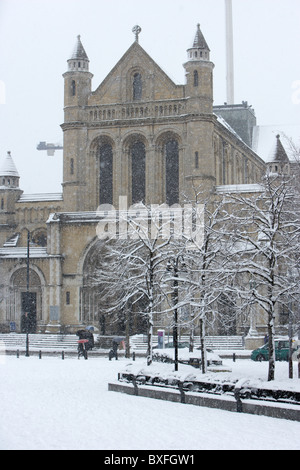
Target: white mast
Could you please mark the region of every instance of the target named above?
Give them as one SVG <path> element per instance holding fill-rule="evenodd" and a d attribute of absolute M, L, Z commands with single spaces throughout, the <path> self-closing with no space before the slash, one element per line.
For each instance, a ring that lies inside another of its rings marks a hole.
<path fill-rule="evenodd" d="M 226 20 L 226 54 L 227 74 L 226 78 L 227 82 L 227 104 L 234 104 L 234 73 L 233 50 L 233 29 L 232 6 L 232 0 L 225 0 Z"/>

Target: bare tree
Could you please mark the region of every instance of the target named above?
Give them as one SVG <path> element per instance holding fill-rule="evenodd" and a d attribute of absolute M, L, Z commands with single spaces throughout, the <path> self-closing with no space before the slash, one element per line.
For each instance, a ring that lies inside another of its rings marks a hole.
<path fill-rule="evenodd" d="M 246 197 L 239 195 L 231 195 L 230 199 L 233 207 L 231 218 L 234 229 L 232 235 L 234 242 L 231 263 L 232 273 L 235 273 L 235 288 L 241 297 L 245 299 L 252 296 L 259 308 L 266 313 L 267 319 L 269 354 L 269 364 L 268 381 L 274 380 L 275 374 L 275 317 L 278 306 L 286 301 L 287 296 L 294 296 L 300 283 L 295 277 L 292 281 L 289 273 L 298 263 L 297 254 L 299 247 L 299 214 L 295 209 L 295 201 L 299 199 L 293 183 L 293 179 L 282 175 L 267 175 L 263 182 L 261 192 L 253 196 Z"/>
<path fill-rule="evenodd" d="M 112 240 L 106 241 L 110 251 L 109 256 L 97 274 L 98 282 L 106 285 L 106 291 L 102 290 L 104 298 L 110 299 L 110 305 L 106 313 L 118 310 L 130 310 L 133 305 L 137 306 L 138 313 L 147 319 L 147 365 L 152 364 L 153 334 L 154 315 L 160 313 L 164 295 L 162 291 L 162 276 L 166 270 L 167 260 L 167 253 L 166 249 L 172 236 L 170 229 L 170 221 L 168 214 L 164 215 L 165 207 L 159 206 L 146 206 L 140 203 L 127 211 L 119 212 L 118 237 L 116 241 L 114 232 Z"/>
<path fill-rule="evenodd" d="M 202 372 L 205 373 L 207 369 L 206 350 L 206 325 L 209 318 L 215 318 L 218 313 L 218 299 L 227 292 L 227 287 L 230 282 L 230 273 L 228 275 L 225 236 L 224 228 L 229 218 L 226 201 L 222 196 L 209 194 L 201 186 L 194 189 L 194 199 L 191 201 L 194 213 L 194 224 L 195 230 L 201 231 L 201 236 L 186 237 L 186 263 L 188 274 L 185 279 L 186 289 L 189 293 L 190 303 L 193 313 L 191 327 L 194 328 L 194 322 L 199 322 L 200 332 L 201 356 Z"/>

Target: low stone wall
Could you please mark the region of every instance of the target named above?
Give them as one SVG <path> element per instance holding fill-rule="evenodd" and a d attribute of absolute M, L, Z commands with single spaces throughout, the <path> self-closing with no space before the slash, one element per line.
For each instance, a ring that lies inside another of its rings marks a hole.
<path fill-rule="evenodd" d="M 298 405 L 289 405 L 277 403 L 272 403 L 257 399 L 254 403 L 253 400 L 237 400 L 233 397 L 229 396 L 214 396 L 206 394 L 198 394 L 176 390 L 170 390 L 162 388 L 129 384 L 125 383 L 116 382 L 108 384 L 108 390 L 137 396 L 195 405 L 235 412 L 239 412 L 251 414 L 291 420 L 300 422 L 300 410 Z"/>

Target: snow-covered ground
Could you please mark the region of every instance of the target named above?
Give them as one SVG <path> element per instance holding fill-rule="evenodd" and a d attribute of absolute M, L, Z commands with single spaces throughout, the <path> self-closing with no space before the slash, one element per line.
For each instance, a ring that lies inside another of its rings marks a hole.
<path fill-rule="evenodd" d="M 108 391 L 108 382 L 116 380 L 118 372 L 126 367 L 130 360 L 122 358 L 118 361 L 110 361 L 106 358 L 91 358 L 87 361 L 70 358 L 65 359 L 45 357 L 40 360 L 36 357 L 17 357 L 1 356 L 0 361 L 1 386 L 0 391 L 1 414 L 0 421 L 0 449 L 63 449 L 146 450 L 273 449 L 300 449 L 300 423 L 286 420 L 236 413 L 133 396 Z M 234 363 L 230 360 L 225 360 L 236 377 L 250 377 L 265 380 L 267 376 L 267 364 L 243 359 Z M 288 380 L 288 363 L 276 363 L 276 386 L 288 383 L 292 389 L 300 390 L 300 381 L 297 377 L 296 362 L 294 366 L 294 380 Z M 140 359 L 135 362 L 135 366 L 144 366 L 146 359 Z"/>

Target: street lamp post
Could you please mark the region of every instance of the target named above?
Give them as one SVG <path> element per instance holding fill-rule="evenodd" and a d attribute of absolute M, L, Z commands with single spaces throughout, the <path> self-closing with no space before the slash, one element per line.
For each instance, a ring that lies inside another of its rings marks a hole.
<path fill-rule="evenodd" d="M 177 307 L 179 299 L 179 270 L 180 272 L 179 264 L 181 260 L 181 256 L 177 256 L 168 262 L 167 270 L 172 271 L 173 277 L 173 281 L 172 292 L 171 296 L 174 309 L 174 318 L 173 335 L 174 353 L 174 357 L 175 371 L 178 371 L 178 313 L 178 307 Z"/>
<path fill-rule="evenodd" d="M 25 356 L 28 357 L 30 356 L 29 351 L 29 289 L 30 285 L 29 283 L 30 277 L 29 279 L 30 258 L 30 232 L 27 228 L 27 249 L 26 270 L 26 292 L 25 313 L 25 317 L 26 339 L 26 349 Z"/>

